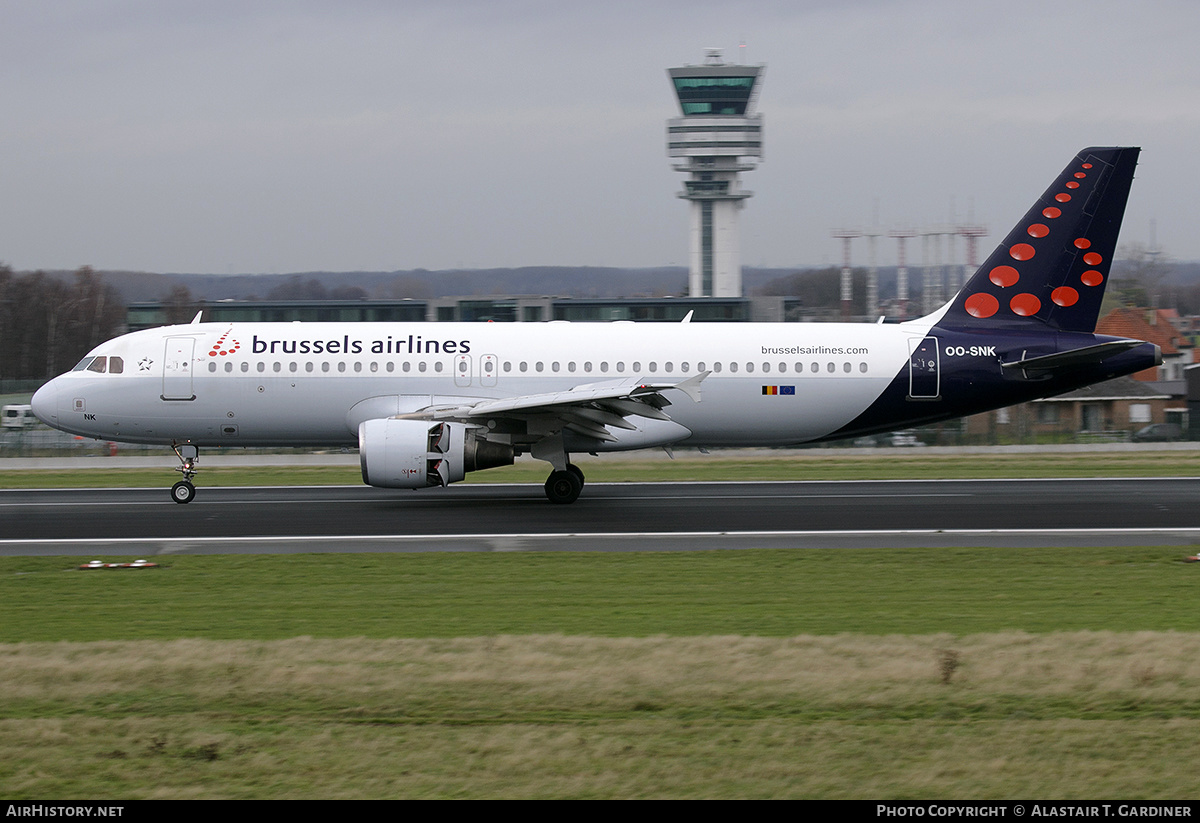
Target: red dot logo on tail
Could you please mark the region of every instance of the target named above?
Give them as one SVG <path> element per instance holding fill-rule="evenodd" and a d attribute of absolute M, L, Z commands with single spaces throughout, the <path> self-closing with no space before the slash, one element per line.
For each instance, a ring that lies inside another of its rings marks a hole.
<path fill-rule="evenodd" d="M 1068 307 L 1074 305 L 1079 300 L 1079 294 L 1074 288 L 1066 286 L 1055 288 L 1051 295 L 1052 301 L 1057 305 L 1063 307 Z"/>
<path fill-rule="evenodd" d="M 1031 316 L 1036 314 L 1041 308 L 1041 302 L 1039 298 L 1032 294 L 1028 293 L 1022 293 L 1014 296 L 1010 302 L 1010 307 L 1013 312 L 1020 316 Z"/>
<path fill-rule="evenodd" d="M 1019 279 L 1019 274 L 1014 267 L 1006 265 L 1003 265 L 993 268 L 989 275 L 990 281 L 996 285 L 1005 288 L 1015 285 Z"/>
<path fill-rule="evenodd" d="M 965 305 L 966 310 L 971 316 L 982 319 L 988 318 L 996 314 L 999 308 L 999 303 L 997 299 L 991 295 L 986 293 L 976 293 L 967 298 Z"/>
<path fill-rule="evenodd" d="M 1035 255 L 1035 250 L 1030 244 L 1022 243 L 1018 243 L 1011 247 L 1010 252 L 1010 256 L 1019 261 L 1026 261 L 1032 259 Z"/>

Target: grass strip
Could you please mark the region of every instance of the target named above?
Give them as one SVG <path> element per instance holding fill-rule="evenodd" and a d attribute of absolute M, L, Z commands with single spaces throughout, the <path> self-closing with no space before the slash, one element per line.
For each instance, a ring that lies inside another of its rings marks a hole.
<path fill-rule="evenodd" d="M 980 635 L 600 638 L 535 635 L 419 640 L 323 639 L 0 644 L 0 789 L 9 800 L 45 798 L 648 797 L 1011 798 L 1193 798 L 1200 739 L 1200 633 L 1008 632 Z"/>
<path fill-rule="evenodd" d="M 112 639 L 279 639 L 305 635 L 321 637 L 449 637 L 545 633 L 610 637 L 732 635 L 784 637 L 848 632 L 871 635 L 1079 630 L 1138 631 L 1200 631 L 1194 595 L 1200 564 L 1182 563 L 1183 549 L 1153 548 L 768 550 L 689 552 L 553 553 L 446 553 L 184 556 L 160 556 L 163 568 L 132 571 L 77 571 L 84 558 L 0 557 L 0 642 Z"/>
<path fill-rule="evenodd" d="M 1195 796 L 1194 764 L 1200 753 L 1200 622 L 1192 595 L 1200 565 L 1183 563 L 1178 548 L 1101 549 L 762 550 L 682 553 L 442 554 L 161 557 L 163 568 L 138 571 L 77 571 L 77 558 L 0 557 L 0 793 L 9 798 L 719 797 L 1168 799 Z"/>

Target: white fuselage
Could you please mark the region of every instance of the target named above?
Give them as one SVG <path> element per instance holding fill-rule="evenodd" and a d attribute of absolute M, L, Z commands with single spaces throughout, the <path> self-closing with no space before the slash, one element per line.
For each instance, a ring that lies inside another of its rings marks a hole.
<path fill-rule="evenodd" d="M 668 416 L 691 433 L 674 441 L 698 446 L 781 445 L 816 440 L 836 431 L 865 410 L 909 366 L 910 354 L 932 326 L 933 317 L 900 325 L 840 324 L 431 323 L 425 324 L 320 323 L 197 324 L 159 328 L 128 334 L 97 347 L 88 358 L 106 358 L 52 380 L 35 396 L 35 413 L 56 427 L 82 435 L 118 441 L 233 446 L 355 444 L 363 420 L 414 412 L 432 405 L 535 395 L 619 380 L 678 383 L 703 372 L 700 403 L 668 390 Z M 633 436 L 606 446 L 615 449 L 656 445 Z"/>

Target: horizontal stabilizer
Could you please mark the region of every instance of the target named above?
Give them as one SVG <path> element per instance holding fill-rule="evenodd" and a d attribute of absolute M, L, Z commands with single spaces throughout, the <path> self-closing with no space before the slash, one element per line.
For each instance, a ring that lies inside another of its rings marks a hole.
<path fill-rule="evenodd" d="M 1029 358 L 1001 364 L 1005 368 L 1044 371 L 1053 371 L 1097 363 L 1144 344 L 1142 340 L 1117 340 L 1074 350 Z"/>

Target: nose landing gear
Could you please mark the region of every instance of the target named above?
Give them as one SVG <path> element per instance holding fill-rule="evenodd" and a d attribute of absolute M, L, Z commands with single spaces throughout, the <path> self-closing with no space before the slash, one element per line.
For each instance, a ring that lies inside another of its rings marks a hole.
<path fill-rule="evenodd" d="M 195 497 L 196 491 L 195 487 L 191 481 L 197 471 L 195 465 L 198 460 L 198 446 L 187 444 L 181 445 L 173 444 L 172 448 L 182 464 L 174 469 L 183 475 L 183 479 L 175 483 L 171 489 L 171 496 L 175 503 L 185 504 L 190 502 Z"/>

